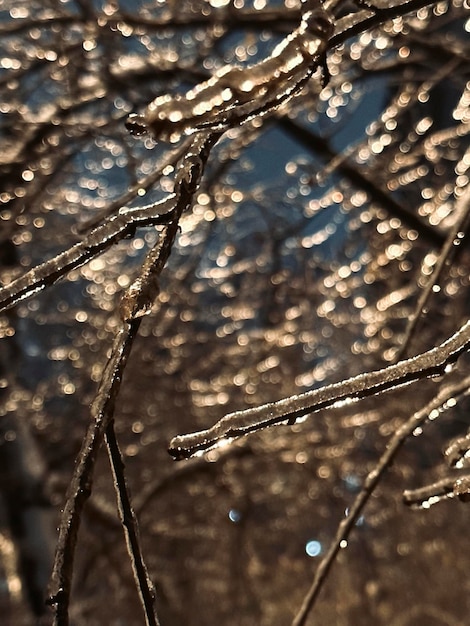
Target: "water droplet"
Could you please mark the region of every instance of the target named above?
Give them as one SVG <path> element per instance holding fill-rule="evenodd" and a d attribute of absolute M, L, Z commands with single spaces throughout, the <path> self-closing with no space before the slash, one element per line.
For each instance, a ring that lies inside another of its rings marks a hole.
<path fill-rule="evenodd" d="M 320 542 L 316 540 L 310 540 L 306 543 L 305 550 L 308 556 L 312 557 L 316 557 L 320 555 L 322 551 L 322 546 Z"/>
<path fill-rule="evenodd" d="M 420 504 L 417 505 L 417 508 L 428 509 L 432 506 L 447 498 L 447 494 L 443 494 L 445 495 L 438 495 L 432 496 L 427 499 L 423 500 Z"/>
<path fill-rule="evenodd" d="M 470 502 L 470 476 L 465 476 L 460 478 L 454 483 L 453 490 L 453 495 L 461 501 L 466 502 Z"/>
<path fill-rule="evenodd" d="M 355 493 L 360 489 L 360 482 L 359 478 L 355 475 L 353 474 L 349 474 L 344 478 L 344 482 L 346 487 L 348 491 Z"/>

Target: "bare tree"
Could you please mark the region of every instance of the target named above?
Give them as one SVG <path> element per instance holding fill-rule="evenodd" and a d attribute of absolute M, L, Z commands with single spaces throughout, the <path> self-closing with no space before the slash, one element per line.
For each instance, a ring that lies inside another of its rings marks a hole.
<path fill-rule="evenodd" d="M 370 624 L 464 624 L 468 610 L 467 501 L 470 497 L 468 414 L 469 283 L 470 148 L 469 6 L 466 1 L 376 0 L 277 2 L 232 0 L 3 2 L 1 26 L 0 272 L 1 396 L 0 605 L 8 623 L 101 624 Z"/>

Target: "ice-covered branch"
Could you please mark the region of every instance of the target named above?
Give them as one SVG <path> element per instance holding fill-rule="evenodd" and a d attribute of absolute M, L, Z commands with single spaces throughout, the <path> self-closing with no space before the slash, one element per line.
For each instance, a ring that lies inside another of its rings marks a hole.
<path fill-rule="evenodd" d="M 273 112 L 299 92 L 318 67 L 322 67 L 327 77 L 326 53 L 346 41 L 349 37 L 379 25 L 386 20 L 406 14 L 433 3 L 428 0 L 407 0 L 387 6 L 377 6 L 368 2 L 360 2 L 361 9 L 334 23 L 332 12 L 337 2 L 326 2 L 322 5 L 314 0 L 303 0 L 302 7 L 303 12 L 300 25 L 277 46 L 270 56 L 249 67 L 228 65 L 221 68 L 208 80 L 197 85 L 184 94 L 159 96 L 145 108 L 142 114 L 131 114 L 126 125 L 131 133 L 138 135 L 150 132 L 159 140 L 173 142 L 179 141 L 181 137 L 203 130 L 224 131 L 256 118 L 261 118 Z"/>
<path fill-rule="evenodd" d="M 55 608 L 54 626 L 69 626 L 68 609 L 71 590 L 75 550 L 82 511 L 86 501 L 90 495 L 95 464 L 105 431 L 113 417 L 115 399 L 119 391 L 121 379 L 134 337 L 138 329 L 140 320 L 124 323 L 115 338 L 111 356 L 106 367 L 95 399 L 91 408 L 92 420 L 82 444 L 68 492 L 59 527 L 59 535 L 50 586 L 50 596 L 48 603 Z"/>
<path fill-rule="evenodd" d="M 125 472 L 125 468 L 114 428 L 114 424 L 112 420 L 105 431 L 106 444 L 113 474 L 115 491 L 117 499 L 119 515 L 124 531 L 135 580 L 144 611 L 146 626 L 158 626 L 159 622 L 154 609 L 155 590 L 144 561 L 143 552 L 140 540 L 137 518 L 132 507 Z"/>
<path fill-rule="evenodd" d="M 340 550 L 342 542 L 346 540 L 354 527 L 363 509 L 379 482 L 385 471 L 390 465 L 403 444 L 406 440 L 416 429 L 424 424 L 432 412 L 438 410 L 445 405 L 448 400 L 467 391 L 470 385 L 470 377 L 455 384 L 449 385 L 439 391 L 432 401 L 414 414 L 396 431 L 376 465 L 368 474 L 360 491 L 349 510 L 347 516 L 339 524 L 336 535 L 328 551 L 317 568 L 314 579 L 298 613 L 291 626 L 304 626 L 306 620 L 325 581 L 336 556 Z"/>
<path fill-rule="evenodd" d="M 49 603 L 55 607 L 54 626 L 69 626 L 68 609 L 71 590 L 74 558 L 82 510 L 90 494 L 94 470 L 99 450 L 106 431 L 111 442 L 108 452 L 115 476 L 122 476 L 119 466 L 119 456 L 114 449 L 112 443 L 114 433 L 111 432 L 115 401 L 120 389 L 124 369 L 141 321 L 142 313 L 150 310 L 151 300 L 156 294 L 157 277 L 163 269 L 169 257 L 179 226 L 179 218 L 191 203 L 202 176 L 211 148 L 217 140 L 218 135 L 200 135 L 195 138 L 191 147 L 183 159 L 177 172 L 175 183 L 175 203 L 171 220 L 163 229 L 156 245 L 147 255 L 140 278 L 131 285 L 124 296 L 121 308 L 121 325 L 115 338 L 111 354 L 105 369 L 95 398 L 91 406 L 91 422 L 83 440 L 69 488 L 59 528 L 59 535 L 51 580 Z M 140 563 L 138 546 L 132 557 L 140 594 L 143 602 L 146 622 L 149 626 L 159 624 L 156 615 L 149 608 L 151 590 L 146 583 L 147 578 L 144 565 Z M 129 509 L 126 505 L 127 492 L 125 483 L 121 479 L 117 486 L 119 497 L 119 507 L 129 513 Z M 133 550 L 138 542 L 135 521 L 126 526 L 126 537 Z M 126 523 L 130 520 L 127 514 Z"/>
<path fill-rule="evenodd" d="M 403 495 L 404 502 L 413 507 L 424 508 L 428 508 L 432 505 L 449 498 L 455 498 L 466 502 L 470 501 L 470 475 L 468 472 L 451 475 L 431 484 L 415 489 L 405 491 Z M 454 469 L 459 469 L 468 468 L 470 464 L 470 432 L 465 435 L 454 440 L 449 444 L 444 452 L 445 459 L 450 467 Z M 470 392 L 470 379 L 467 379 L 468 385 L 463 390 L 467 396 Z"/>
<path fill-rule="evenodd" d="M 322 5 L 312 0 L 304 0 L 302 6 L 304 10 L 300 26 L 284 39 L 274 50 L 272 55 L 249 67 L 227 65 L 220 69 L 207 81 L 198 85 L 183 95 L 162 95 L 148 105 L 142 115 L 131 115 L 127 123 L 129 130 L 136 135 L 150 131 L 157 139 L 173 142 L 178 141 L 182 135 L 188 135 L 204 129 L 225 130 L 277 108 L 295 94 L 321 63 L 330 38 L 334 31 L 334 26 L 327 12 L 322 9 Z"/>
<path fill-rule="evenodd" d="M 409 0 L 388 2 L 388 0 L 378 0 L 375 2 L 356 2 L 363 9 L 348 15 L 337 21 L 334 34 L 330 41 L 329 48 L 334 47 L 344 42 L 349 38 L 378 26 L 387 20 L 396 18 L 419 10 L 424 7 L 436 4 L 436 0 Z M 330 11 L 335 5 L 342 6 L 342 0 L 327 0 L 324 4 L 325 10 Z"/>
<path fill-rule="evenodd" d="M 118 242 L 134 232 L 137 227 L 166 223 L 173 218 L 176 204 L 176 194 L 170 194 L 161 201 L 142 207 L 123 207 L 117 214 L 105 219 L 103 223 L 93 229 L 81 242 L 77 243 L 51 259 L 30 270 L 0 290 L 0 311 L 4 310 L 33 294 L 58 281 L 70 271 L 82 265 L 105 250 L 113 244 Z"/>
<path fill-rule="evenodd" d="M 413 508 L 426 509 L 433 505 L 446 500 L 456 498 L 464 502 L 470 501 L 470 474 L 466 473 L 461 475 L 448 476 L 431 484 L 415 489 L 409 490 L 405 490 L 403 494 L 403 499 L 405 503 Z"/>
<path fill-rule="evenodd" d="M 419 355 L 379 370 L 366 373 L 301 394 L 256 407 L 228 414 L 209 429 L 190 434 L 177 436 L 170 442 L 169 453 L 177 459 L 189 458 L 195 454 L 218 445 L 221 441 L 242 436 L 248 433 L 281 423 L 295 423 L 296 419 L 310 413 L 335 406 L 339 403 L 357 400 L 380 393 L 410 382 L 430 376 L 443 374 L 447 366 L 455 362 L 462 353 L 470 348 L 470 321 L 467 321 L 458 331 L 441 345 Z"/>

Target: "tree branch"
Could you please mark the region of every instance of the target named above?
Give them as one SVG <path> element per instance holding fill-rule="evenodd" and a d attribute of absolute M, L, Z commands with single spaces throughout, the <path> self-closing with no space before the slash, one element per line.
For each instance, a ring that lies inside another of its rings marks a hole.
<path fill-rule="evenodd" d="M 207 129 L 224 131 L 256 118 L 261 118 L 273 112 L 295 95 L 323 62 L 329 40 L 335 29 L 328 13 L 324 11 L 321 4 L 315 5 L 304 0 L 302 6 L 304 11 L 300 25 L 279 44 L 269 56 L 248 67 L 229 65 L 222 67 L 208 80 L 197 85 L 185 94 L 172 96 L 167 94 L 158 97 L 146 107 L 142 115 L 131 114 L 126 125 L 132 134 L 140 135 L 149 131 L 159 140 L 175 142 L 183 136 Z"/>
<path fill-rule="evenodd" d="M 0 290 L 0 312 L 12 307 L 22 300 L 55 283 L 71 270 L 79 267 L 111 246 L 133 233 L 137 227 L 166 223 L 173 219 L 176 211 L 176 194 L 170 194 L 161 201 L 142 207 L 124 207 L 120 209 L 119 213 L 104 220 L 102 224 L 93 229 L 83 240 L 51 259 L 30 270 Z"/>
<path fill-rule="evenodd" d="M 426 509 L 435 504 L 444 500 L 455 498 L 468 502 L 470 493 L 470 474 L 467 473 L 456 476 L 448 476 L 431 484 L 415 489 L 405 490 L 403 493 L 403 499 L 404 503 L 413 508 Z"/>
<path fill-rule="evenodd" d="M 132 344 L 140 323 L 139 319 L 123 323 L 115 338 L 111 356 L 106 367 L 95 399 L 91 407 L 92 421 L 84 438 L 69 488 L 61 520 L 54 564 L 51 578 L 49 604 L 55 606 L 54 626 L 69 626 L 68 611 L 71 589 L 75 551 L 82 510 L 86 501 L 91 493 L 94 468 L 104 433 L 113 416 L 115 399 L 118 393 L 124 369 Z"/>
<path fill-rule="evenodd" d="M 195 138 L 191 147 L 183 159 L 175 177 L 175 194 L 176 200 L 173 219 L 163 230 L 155 248 L 150 251 L 144 263 L 142 276 L 129 287 L 123 298 L 121 309 L 122 322 L 115 339 L 110 359 L 107 364 L 96 396 L 91 406 L 91 422 L 83 441 L 69 489 L 59 528 L 59 535 L 50 586 L 50 596 L 48 603 L 55 606 L 54 626 L 68 626 L 68 611 L 71 589 L 75 550 L 82 511 L 85 503 L 91 493 L 93 474 L 98 452 L 106 432 L 113 418 L 115 400 L 119 391 L 125 366 L 143 314 L 151 309 L 149 300 L 155 296 L 155 281 L 167 262 L 179 227 L 179 218 L 191 203 L 200 181 L 211 149 L 220 135 L 201 135 Z M 115 456 L 109 455 L 113 465 Z M 113 470 L 119 473 L 121 468 L 117 467 Z"/>
<path fill-rule="evenodd" d="M 120 519 L 124 530 L 128 550 L 135 579 L 144 611 L 146 626 L 159 626 L 159 621 L 154 609 L 155 590 L 147 570 L 139 537 L 138 522 L 131 504 L 130 496 L 125 475 L 125 467 L 114 429 L 114 422 L 112 421 L 107 425 L 105 436 L 108 453 L 112 469 Z"/>
<path fill-rule="evenodd" d="M 229 439 L 236 438 L 267 427 L 287 422 L 292 425 L 298 418 L 310 413 L 377 394 L 426 377 L 444 374 L 447 366 L 455 362 L 461 354 L 470 348 L 470 321 L 467 321 L 455 334 L 439 346 L 417 356 L 379 370 L 366 373 L 304 393 L 249 409 L 237 411 L 226 415 L 211 428 L 194 433 L 174 437 L 169 446 L 169 453 L 177 460 L 188 458 L 200 452 L 214 447 Z"/>
<path fill-rule="evenodd" d="M 343 541 L 346 541 L 351 531 L 355 525 L 364 507 L 378 484 L 386 469 L 390 467 L 396 455 L 403 444 L 416 428 L 425 423 L 432 411 L 440 409 L 449 399 L 467 391 L 470 385 L 470 376 L 460 382 L 441 389 L 432 401 L 413 415 L 396 431 L 373 470 L 369 472 L 360 491 L 349 510 L 347 517 L 343 518 L 339 525 L 334 539 L 327 553 L 317 568 L 312 584 L 297 615 L 293 621 L 291 626 L 304 626 L 311 610 L 326 579 L 332 565 L 341 547 Z"/>
<path fill-rule="evenodd" d="M 395 357 L 397 361 L 406 354 L 418 322 L 433 290 L 434 286 L 438 283 L 444 267 L 450 263 L 453 256 L 461 244 L 470 227 L 470 184 L 467 188 L 456 202 L 455 207 L 455 212 L 459 218 L 449 232 L 447 236 L 431 275 L 429 278 L 425 287 L 422 291 L 415 308 L 409 319 L 401 345 Z"/>

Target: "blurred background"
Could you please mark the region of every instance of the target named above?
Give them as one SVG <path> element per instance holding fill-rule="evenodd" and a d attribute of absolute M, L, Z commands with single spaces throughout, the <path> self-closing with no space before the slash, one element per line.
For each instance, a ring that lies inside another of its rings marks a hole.
<path fill-rule="evenodd" d="M 324 88 L 317 72 L 299 94 L 261 124 L 256 120 L 226 133 L 212 152 L 192 210 L 182 217 L 180 232 L 163 276 L 157 306 L 144 320 L 126 369 L 115 415 L 147 564 L 157 590 L 157 608 L 162 626 L 274 626 L 290 624 L 340 523 L 396 430 L 443 387 L 464 378 L 468 357 L 438 380 L 423 380 L 365 401 L 318 413 L 293 426 L 277 426 L 187 462 L 175 463 L 166 451 L 171 437 L 209 427 L 228 412 L 283 398 L 392 363 L 400 351 L 408 357 L 444 342 L 469 316 L 469 251 L 463 230 L 423 311 L 415 312 L 418 300 L 441 257 L 446 238 L 470 206 L 461 200 L 469 183 L 470 151 L 470 12 L 467 2 L 438 2 L 360 33 L 347 18 L 358 9 L 352 1 L 333 13 L 351 32 L 328 53 L 329 81 Z M 123 125 L 129 113 L 139 112 L 159 94 L 183 93 L 225 64 L 249 65 L 266 56 L 300 22 L 300 2 L 226 0 L 108 1 L 82 0 L 0 0 L 0 277 L 2 285 L 75 243 L 96 224 L 123 206 L 143 206 L 171 192 L 173 169 L 185 147 L 130 136 Z M 154 227 L 142 229 L 41 293 L 0 314 L 0 608 L 4 625 L 49 624 L 52 613 L 44 606 L 61 509 L 94 397 L 119 321 L 117 305 L 159 232 Z M 441 453 L 452 438 L 465 435 L 469 426 L 469 400 L 464 392 L 407 441 L 375 491 L 338 558 L 307 623 L 336 626 L 465 625 L 470 607 L 468 505 L 451 498 L 426 508 L 407 508 L 401 494 L 451 474 Z M 71 610 L 71 624 L 130 626 L 144 623 L 114 499 L 112 476 L 103 450 L 80 531 Z M 408 321 L 416 316 L 416 328 L 404 346 Z"/>

